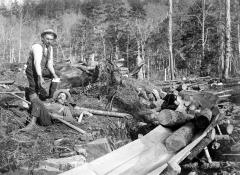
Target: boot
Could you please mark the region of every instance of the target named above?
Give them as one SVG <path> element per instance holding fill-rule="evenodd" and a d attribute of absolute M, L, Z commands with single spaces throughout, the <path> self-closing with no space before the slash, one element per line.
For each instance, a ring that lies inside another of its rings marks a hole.
<path fill-rule="evenodd" d="M 57 89 L 59 83 L 57 82 L 51 82 L 51 84 L 49 90 L 49 98 L 52 98 L 54 93 Z"/>

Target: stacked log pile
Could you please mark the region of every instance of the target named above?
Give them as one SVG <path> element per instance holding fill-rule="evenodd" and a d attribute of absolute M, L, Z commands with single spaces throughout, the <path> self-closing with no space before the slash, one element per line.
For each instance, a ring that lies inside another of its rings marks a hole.
<path fill-rule="evenodd" d="M 173 130 L 173 134 L 166 138 L 165 143 L 167 150 L 176 153 L 194 141 L 194 139 L 206 130 L 214 119 L 218 116 L 220 112 L 217 105 L 218 100 L 218 96 L 209 92 L 186 90 L 182 89 L 178 91 L 172 88 L 169 92 L 165 92 L 160 88 L 148 82 L 140 82 L 134 79 L 128 78 L 124 78 L 118 86 L 118 89 L 116 90 L 113 102 L 116 108 L 132 114 L 136 119 L 144 122 L 152 126 L 162 125 Z M 215 121 L 213 126 L 211 126 L 208 132 L 199 143 L 196 143 L 195 150 L 191 148 L 188 160 L 193 160 L 200 152 L 204 152 L 211 164 L 211 158 L 208 152 L 207 146 L 216 139 L 216 133 L 214 129 L 218 121 Z M 170 172 L 163 172 L 167 174 Z"/>
<path fill-rule="evenodd" d="M 161 125 L 173 130 L 173 134 L 168 137 L 165 141 L 165 145 L 168 150 L 173 152 L 177 152 L 192 142 L 197 134 L 203 132 L 209 125 L 212 121 L 212 118 L 216 117 L 219 113 L 218 106 L 217 108 L 218 96 L 208 92 L 187 90 L 188 85 L 182 84 L 178 87 L 172 87 L 168 85 L 164 85 L 168 91 L 164 90 L 158 86 L 148 81 L 140 81 L 130 77 L 122 76 L 119 72 L 115 71 L 114 65 L 109 62 L 101 64 L 94 71 L 95 78 L 91 77 L 88 72 L 84 72 L 85 78 L 82 76 L 82 80 L 75 80 L 70 73 L 68 78 L 66 73 L 65 75 L 67 84 L 71 84 L 72 87 L 92 83 L 102 82 L 103 88 L 102 95 L 106 95 L 110 105 L 112 106 L 120 112 L 126 112 L 130 114 L 138 121 L 143 122 L 154 127 Z M 199 144 L 197 147 L 198 149 L 194 150 L 189 159 L 190 160 L 197 156 L 202 150 L 206 151 L 205 147 L 214 140 L 213 136 L 208 134 Z M 80 77 L 77 69 L 76 77 Z M 199 85 L 193 85 L 197 87 Z"/>

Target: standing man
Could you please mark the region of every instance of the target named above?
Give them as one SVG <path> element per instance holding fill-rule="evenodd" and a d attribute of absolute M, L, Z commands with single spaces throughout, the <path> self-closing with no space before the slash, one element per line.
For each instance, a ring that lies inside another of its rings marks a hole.
<path fill-rule="evenodd" d="M 27 64 L 26 74 L 29 82 L 29 97 L 38 95 L 41 99 L 45 99 L 52 96 L 57 87 L 57 83 L 52 83 L 50 87 L 49 93 L 48 97 L 46 90 L 42 87 L 45 82 L 44 78 L 57 79 L 59 79 L 54 69 L 53 64 L 53 50 L 52 45 L 54 41 L 57 37 L 57 34 L 51 29 L 47 29 L 41 33 L 41 37 L 42 43 L 40 44 L 33 44 L 31 48 Z"/>

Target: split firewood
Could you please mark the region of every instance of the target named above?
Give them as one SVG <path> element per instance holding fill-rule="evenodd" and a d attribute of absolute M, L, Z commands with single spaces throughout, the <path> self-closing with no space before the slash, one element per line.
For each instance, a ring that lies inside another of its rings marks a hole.
<path fill-rule="evenodd" d="M 194 128 L 195 128 L 193 123 L 191 122 L 188 123 L 181 127 L 177 130 L 171 135 L 167 138 L 165 142 L 166 148 L 170 151 L 176 152 L 180 150 L 182 148 L 186 146 L 191 140 L 193 136 L 194 132 Z"/>
<path fill-rule="evenodd" d="M 190 120 L 191 120 L 195 117 L 194 116 L 190 114 L 184 113 L 178 111 L 174 111 L 169 109 L 165 109 L 163 110 L 158 113 L 157 112 L 156 120 L 158 123 L 164 126 L 174 126 L 183 124 Z"/>

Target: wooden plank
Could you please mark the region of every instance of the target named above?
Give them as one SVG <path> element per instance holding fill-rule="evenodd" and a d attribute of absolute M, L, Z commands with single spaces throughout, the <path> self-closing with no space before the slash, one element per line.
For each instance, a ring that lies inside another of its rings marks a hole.
<path fill-rule="evenodd" d="M 162 165 L 170 159 L 173 155 L 173 153 L 167 151 L 163 143 L 166 137 L 168 137 L 171 133 L 171 131 L 161 126 L 159 126 L 153 130 L 149 133 L 141 138 L 134 141 L 110 153 L 91 162 L 84 166 L 84 168 L 89 169 L 99 175 L 116 175 L 120 174 L 129 175 L 136 174 L 140 175 L 144 175 Z M 90 175 L 89 173 L 83 173 L 83 167 L 79 167 L 63 173 L 61 175 L 75 175 L 79 174 Z"/>

